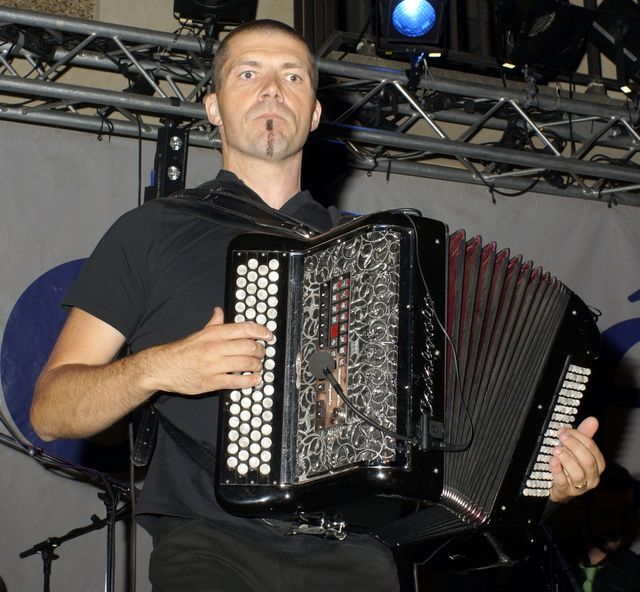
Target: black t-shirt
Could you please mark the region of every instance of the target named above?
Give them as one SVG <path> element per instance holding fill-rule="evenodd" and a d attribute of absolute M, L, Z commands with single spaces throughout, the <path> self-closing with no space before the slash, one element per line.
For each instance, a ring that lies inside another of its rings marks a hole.
<path fill-rule="evenodd" d="M 230 240 L 243 231 L 209 221 L 202 220 L 168 206 L 161 199 L 152 201 L 123 215 L 103 237 L 64 300 L 64 305 L 81 308 L 122 332 L 132 353 L 182 338 L 202 328 L 210 319 L 215 306 L 223 306 L 227 250 Z M 233 517 L 222 510 L 216 503 L 212 478 L 182 452 L 161 428 L 137 509 L 138 514 L 154 514 L 187 517 L 202 517 L 214 521 L 240 525 L 245 529 L 254 521 Z M 156 405 L 173 423 L 215 454 L 219 399 L 215 394 L 192 397 L 165 394 L 158 397 Z M 332 221 L 327 211 L 310 197 L 309 192 L 300 192 L 291 198 L 279 211 L 315 228 L 329 230 Z M 222 172 L 219 178 L 238 181 L 232 173 Z"/>

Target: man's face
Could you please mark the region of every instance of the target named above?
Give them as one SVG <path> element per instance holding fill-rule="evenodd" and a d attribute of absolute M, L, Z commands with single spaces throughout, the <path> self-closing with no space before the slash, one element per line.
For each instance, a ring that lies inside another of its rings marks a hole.
<path fill-rule="evenodd" d="M 306 46 L 294 38 L 280 32 L 262 31 L 249 31 L 229 40 L 228 58 L 221 71 L 220 88 L 204 100 L 209 120 L 219 127 L 225 158 L 250 157 L 273 161 L 280 161 L 300 152 L 310 131 L 318 126 L 321 107 L 315 98 L 308 52 Z"/>

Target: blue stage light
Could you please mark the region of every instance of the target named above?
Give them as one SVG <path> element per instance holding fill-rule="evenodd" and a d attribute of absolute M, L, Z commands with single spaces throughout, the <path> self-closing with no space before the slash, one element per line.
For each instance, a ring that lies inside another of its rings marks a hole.
<path fill-rule="evenodd" d="M 436 22 L 436 13 L 434 7 L 426 0 L 403 0 L 393 9 L 392 22 L 395 29 L 402 34 L 408 37 L 418 37 L 423 35 L 430 31 L 434 26 Z"/>

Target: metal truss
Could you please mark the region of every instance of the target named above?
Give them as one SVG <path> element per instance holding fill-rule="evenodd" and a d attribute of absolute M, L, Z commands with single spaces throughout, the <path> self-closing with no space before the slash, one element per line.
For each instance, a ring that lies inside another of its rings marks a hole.
<path fill-rule="evenodd" d="M 318 60 L 321 77 L 319 96 L 324 107 L 324 119 L 318 133 L 321 137 L 345 141 L 353 167 L 483 185 L 495 193 L 521 194 L 530 191 L 640 206 L 640 170 L 637 153 L 640 142 L 637 104 L 576 91 L 570 96 L 548 85 L 538 87 L 534 81 L 504 85 L 502 79 L 469 75 L 458 71 L 430 69 L 424 61 L 409 71 L 358 55 L 337 55 L 326 50 Z M 173 34 L 0 7 L 0 119 L 62 127 L 95 133 L 154 139 L 164 119 L 189 128 L 191 145 L 218 147 L 217 130 L 208 123 L 200 100 L 210 89 L 210 64 L 216 46 L 198 31 Z"/>

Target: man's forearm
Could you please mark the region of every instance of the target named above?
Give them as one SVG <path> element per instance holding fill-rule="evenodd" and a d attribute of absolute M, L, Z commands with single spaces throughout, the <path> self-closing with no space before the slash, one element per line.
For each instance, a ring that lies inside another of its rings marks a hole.
<path fill-rule="evenodd" d="M 149 350 L 99 366 L 79 364 L 68 364 L 45 370 L 37 383 L 31 413 L 31 422 L 37 434 L 44 440 L 50 441 L 59 438 L 78 438 L 91 436 L 107 428 L 144 402 L 155 392 L 148 369 L 151 365 L 149 359 L 154 353 Z"/>

